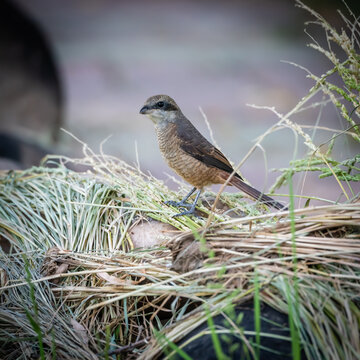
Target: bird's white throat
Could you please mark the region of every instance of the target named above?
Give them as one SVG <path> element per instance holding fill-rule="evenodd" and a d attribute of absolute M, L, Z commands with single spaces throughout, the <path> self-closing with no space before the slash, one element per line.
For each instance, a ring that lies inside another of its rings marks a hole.
<path fill-rule="evenodd" d="M 168 123 L 172 123 L 176 121 L 176 112 L 172 111 L 166 111 L 158 109 L 154 109 L 151 113 L 147 114 L 150 119 L 152 120 L 156 127 L 162 128 L 166 126 Z"/>

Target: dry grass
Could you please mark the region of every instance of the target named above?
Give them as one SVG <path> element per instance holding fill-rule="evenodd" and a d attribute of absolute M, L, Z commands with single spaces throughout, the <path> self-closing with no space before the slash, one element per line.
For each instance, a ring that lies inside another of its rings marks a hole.
<path fill-rule="evenodd" d="M 112 352 L 125 352 L 129 358 L 154 358 L 163 347 L 152 331 L 157 328 L 170 341 L 178 341 L 208 318 L 201 304 L 207 303 L 213 316 L 228 306 L 248 300 L 254 293 L 254 268 L 258 274 L 261 286 L 260 299 L 283 312 L 288 312 L 288 298 L 296 295 L 287 290 L 297 288 L 298 300 L 296 318 L 307 354 L 344 354 L 359 350 L 359 339 L 355 336 L 360 317 L 354 302 L 360 291 L 360 241 L 359 237 L 360 203 L 354 203 L 296 210 L 292 218 L 288 212 L 266 213 L 240 218 L 232 218 L 219 212 L 209 224 L 206 218 L 171 218 L 176 209 L 165 207 L 161 202 L 173 195 L 162 183 L 116 159 L 87 153 L 87 157 L 74 162 L 88 166 L 87 173 L 77 173 L 60 166 L 54 169 L 42 167 L 3 176 L 0 182 L 0 234 L 11 242 L 16 252 L 12 255 L 1 254 L 4 285 L 1 289 L 0 334 L 2 341 L 2 356 L 9 358 L 27 358 L 37 350 L 38 335 L 25 313 L 28 309 L 39 326 L 46 353 L 50 354 L 53 348 L 59 358 L 97 358 Z M 170 233 L 163 247 L 133 251 L 128 229 L 142 219 L 149 216 L 171 224 L 180 230 L 178 234 Z M 335 349 L 328 344 L 333 336 L 341 336 L 343 342 Z M 224 198 L 243 207 L 235 195 L 225 194 Z M 316 330 L 317 336 L 312 343 L 304 343 Z M 327 313 L 319 313 L 319 306 L 328 308 Z M 24 268 L 29 268 L 29 280 L 25 275 Z M 33 283 L 34 301 L 31 296 L 32 287 Z M 356 326 L 350 330 L 348 324 Z"/>

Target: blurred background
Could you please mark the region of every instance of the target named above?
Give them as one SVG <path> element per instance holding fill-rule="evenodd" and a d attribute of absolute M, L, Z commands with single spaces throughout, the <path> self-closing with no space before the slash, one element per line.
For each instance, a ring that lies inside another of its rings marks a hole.
<path fill-rule="evenodd" d="M 81 156 L 81 145 L 59 129 L 64 128 L 86 143 L 97 153 L 102 141 L 110 136 L 103 146 L 104 152 L 121 158 L 132 164 L 139 160 L 141 169 L 163 179 L 172 188 L 178 187 L 167 174 L 174 175 L 161 158 L 151 121 L 138 112 L 148 96 L 162 93 L 174 97 L 184 113 L 206 137 L 210 138 L 209 131 L 198 107 L 206 114 L 216 141 L 223 152 L 236 164 L 242 160 L 257 138 L 279 120 L 269 111 L 250 108 L 247 104 L 273 106 L 281 113 L 287 113 L 304 96 L 313 84 L 304 71 L 282 61 L 296 62 L 320 76 L 332 66 L 325 57 L 305 45 L 311 40 L 304 32 L 304 22 L 312 19 L 309 14 L 295 6 L 295 2 L 286 0 L 200 1 L 173 0 L 167 1 L 71 0 L 0 0 L 0 165 L 2 169 L 16 169 L 38 164 L 42 156 L 48 153 L 59 153 L 71 156 Z M 264 151 L 257 149 L 243 165 L 241 171 L 251 184 L 261 190 L 269 188 L 279 173 L 268 171 L 273 168 L 287 167 L 294 154 L 294 136 L 290 130 L 281 130 L 271 135 L 262 143 Z M 334 179 L 319 180 L 316 174 L 309 174 L 304 183 L 298 179 L 295 192 L 336 200 L 342 192 Z M 341 20 L 335 9 L 345 9 L 341 0 L 325 1 L 305 1 L 337 26 Z M 346 126 L 331 104 L 322 111 L 319 125 L 342 130 Z M 355 144 L 345 138 L 336 150 L 339 159 L 344 159 L 359 151 Z M 297 114 L 291 119 L 301 124 L 314 125 L 319 117 L 319 109 Z M 333 133 L 316 132 L 316 144 L 326 141 Z M 311 33 L 324 42 L 322 29 L 310 26 Z M 346 1 L 355 14 L 359 15 L 359 1 Z M 306 150 L 300 142 L 296 156 L 302 156 Z M 281 192 L 288 193 L 288 188 L 282 188 Z"/>

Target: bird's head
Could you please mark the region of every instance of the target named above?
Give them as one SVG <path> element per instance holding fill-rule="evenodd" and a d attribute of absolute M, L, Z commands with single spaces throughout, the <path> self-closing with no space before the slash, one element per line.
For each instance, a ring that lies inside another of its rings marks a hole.
<path fill-rule="evenodd" d="M 181 111 L 175 101 L 170 97 L 166 95 L 154 95 L 156 96 L 149 97 L 146 101 L 143 107 L 141 108 L 140 113 L 148 116 L 157 126 L 164 125 L 175 122 L 178 114 L 182 112 Z"/>

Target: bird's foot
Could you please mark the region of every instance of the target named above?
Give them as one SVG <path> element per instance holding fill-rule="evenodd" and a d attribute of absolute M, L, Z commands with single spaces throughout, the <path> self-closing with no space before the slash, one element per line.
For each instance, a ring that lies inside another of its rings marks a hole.
<path fill-rule="evenodd" d="M 186 203 L 186 201 L 192 194 L 196 189 L 195 186 L 180 202 L 172 201 L 166 201 L 165 204 L 172 206 L 186 208 L 190 208 L 190 209 L 179 213 L 173 216 L 173 217 L 177 217 L 187 215 L 192 215 L 196 217 L 198 217 L 195 213 L 195 208 L 201 192 L 201 189 L 199 189 L 196 196 L 195 201 L 191 204 Z"/>
<path fill-rule="evenodd" d="M 199 218 L 199 217 L 195 212 L 195 208 L 192 208 L 192 209 L 181 212 L 177 214 L 173 215 L 173 217 L 178 217 L 186 215 L 191 215 L 196 217 Z"/>
<path fill-rule="evenodd" d="M 193 205 L 191 204 L 189 204 L 182 201 L 178 202 L 174 201 L 165 201 L 165 204 L 168 205 L 176 207 L 180 207 L 189 208 Z"/>

